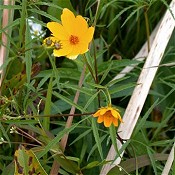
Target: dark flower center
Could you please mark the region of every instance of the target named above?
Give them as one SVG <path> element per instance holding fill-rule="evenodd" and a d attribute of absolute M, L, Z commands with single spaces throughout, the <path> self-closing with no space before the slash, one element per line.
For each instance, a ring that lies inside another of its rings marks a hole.
<path fill-rule="evenodd" d="M 71 35 L 69 39 L 70 43 L 70 44 L 75 45 L 79 43 L 79 38 L 76 36 Z"/>

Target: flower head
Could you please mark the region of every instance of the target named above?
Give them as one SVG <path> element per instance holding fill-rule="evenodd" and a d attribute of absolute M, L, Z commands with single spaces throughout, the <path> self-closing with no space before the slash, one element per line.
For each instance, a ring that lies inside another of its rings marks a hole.
<path fill-rule="evenodd" d="M 94 27 L 88 27 L 88 25 L 85 19 L 81 16 L 80 15 L 76 16 L 68 9 L 64 7 L 61 17 L 61 24 L 56 22 L 51 22 L 47 23 L 47 27 L 52 33 L 52 37 L 49 37 L 51 40 L 54 47 L 53 53 L 55 57 L 65 56 L 70 59 L 76 59 L 79 54 L 82 54 L 88 51 L 88 47 L 90 42 L 91 42 L 94 32 Z M 55 41 L 60 44 L 60 47 L 58 48 L 54 46 Z M 44 41 L 44 45 L 48 46 L 46 42 L 47 38 Z"/>
<path fill-rule="evenodd" d="M 105 127 L 110 127 L 113 122 L 114 126 L 118 126 L 118 120 L 120 120 L 120 122 L 123 122 L 119 112 L 118 109 L 113 108 L 113 107 L 108 106 L 106 107 L 101 107 L 94 115 L 93 113 L 93 117 L 98 117 L 98 118 L 97 122 L 100 123 L 104 122 Z"/>
<path fill-rule="evenodd" d="M 42 30 L 42 26 L 40 24 L 33 22 L 32 18 L 33 19 L 35 18 L 33 16 L 29 17 L 32 19 L 27 19 L 30 29 L 30 31 L 32 39 L 34 38 L 43 37 L 45 36 L 45 31 Z"/>

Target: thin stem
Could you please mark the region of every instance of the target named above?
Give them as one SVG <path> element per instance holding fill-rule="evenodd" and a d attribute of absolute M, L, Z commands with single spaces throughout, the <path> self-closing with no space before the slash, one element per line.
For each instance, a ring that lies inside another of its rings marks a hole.
<path fill-rule="evenodd" d="M 94 22 L 94 26 L 96 26 L 98 15 L 99 8 L 100 6 L 100 1 L 102 0 L 97 0 L 97 5 L 95 17 Z"/>
<path fill-rule="evenodd" d="M 110 94 L 107 88 L 106 89 L 108 100 L 108 105 L 111 106 L 112 105 L 111 98 Z"/>
<path fill-rule="evenodd" d="M 75 111 L 75 106 L 72 106 L 70 111 L 70 115 L 67 120 L 65 128 L 70 128 L 72 124 L 73 119 Z M 68 138 L 68 136 L 70 135 L 66 134 L 62 137 L 60 144 L 60 145 L 61 146 L 63 153 L 67 144 Z M 56 160 L 54 160 L 50 174 L 50 175 L 53 174 L 58 174 L 59 170 L 59 166 L 60 167 L 58 163 L 57 164 Z M 81 74 L 78 85 L 80 89 L 82 86 L 83 82 L 86 69 L 86 65 L 85 64 Z M 77 91 L 74 98 L 74 103 L 77 104 L 79 97 L 80 92 L 77 89 Z"/>
<path fill-rule="evenodd" d="M 32 115 L 34 116 L 28 115 L 21 115 L 23 116 L 16 115 L 12 116 L 14 117 L 7 116 L 3 116 L 3 119 L 2 120 L 0 119 L 1 122 L 8 120 L 17 120 L 29 118 L 31 119 L 32 118 L 38 118 L 42 117 L 40 118 L 51 117 L 49 118 L 63 117 L 76 116 L 74 117 L 81 116 L 85 116 L 94 114 L 96 112 L 91 112 L 87 113 L 83 113 L 73 114 L 74 113 L 70 114 L 72 113 L 66 114 L 56 114 L 50 115 L 52 114 L 44 115 Z"/>
<path fill-rule="evenodd" d="M 35 138 L 21 129 L 15 126 L 17 130 L 21 132 L 23 135 L 24 136 L 25 136 L 29 138 L 30 138 L 38 143 L 38 144 L 43 145 L 42 142 L 39 141 Z"/>
<path fill-rule="evenodd" d="M 145 6 L 144 13 L 145 21 L 146 29 L 147 41 L 148 53 L 150 50 L 150 37 L 149 24 L 147 10 L 147 9 Z"/>
<path fill-rule="evenodd" d="M 92 77 L 96 83 L 96 78 L 93 73 L 93 71 L 91 67 L 88 62 L 86 57 L 84 53 L 83 56 L 83 57 L 86 64 L 92 76 Z"/>
<path fill-rule="evenodd" d="M 94 62 L 95 76 L 95 80 L 96 84 L 99 84 L 98 75 L 98 68 L 97 63 L 96 50 L 95 43 L 93 39 L 93 43 L 94 57 Z M 100 107 L 101 106 L 100 103 L 100 93 L 98 93 L 98 106 Z M 97 93 L 99 91 L 98 87 L 97 89 Z"/>
<path fill-rule="evenodd" d="M 75 113 L 75 106 L 72 106 L 71 110 L 70 112 L 71 116 L 69 116 L 65 127 L 68 128 L 70 128 L 72 124 L 73 118 L 75 116 L 71 115 Z M 67 142 L 68 138 L 68 134 L 65 134 L 62 139 L 60 143 L 61 146 L 64 152 Z M 85 65 L 81 74 L 81 75 L 78 86 L 81 88 L 83 83 L 85 71 L 86 69 L 86 65 Z M 74 103 L 76 104 L 78 101 L 80 92 L 78 91 L 77 91 L 74 98 Z"/>

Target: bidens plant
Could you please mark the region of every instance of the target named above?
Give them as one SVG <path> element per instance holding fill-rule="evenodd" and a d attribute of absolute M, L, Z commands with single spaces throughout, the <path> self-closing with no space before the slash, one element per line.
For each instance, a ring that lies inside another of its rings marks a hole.
<path fill-rule="evenodd" d="M 94 27 L 88 27 L 87 21 L 81 16 L 80 15 L 76 16 L 68 9 L 64 7 L 61 17 L 61 24 L 56 22 L 51 22 L 47 23 L 47 28 L 52 32 L 52 36 L 45 39 L 44 41 L 44 45 L 54 47 L 53 54 L 56 57 L 65 56 L 70 59 L 76 59 L 79 54 L 82 54 L 88 51 L 88 47 L 93 37 L 94 31 Z"/>

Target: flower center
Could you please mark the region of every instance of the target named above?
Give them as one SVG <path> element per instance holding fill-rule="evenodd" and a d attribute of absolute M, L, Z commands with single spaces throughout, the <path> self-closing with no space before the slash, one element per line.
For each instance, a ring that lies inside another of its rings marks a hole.
<path fill-rule="evenodd" d="M 71 35 L 69 39 L 70 43 L 70 44 L 75 45 L 79 43 L 79 38 L 76 36 Z"/>
<path fill-rule="evenodd" d="M 55 49 L 57 50 L 61 49 L 61 45 L 59 41 L 55 41 L 54 46 Z"/>
<path fill-rule="evenodd" d="M 107 117 L 109 119 L 113 118 L 113 116 L 110 111 L 108 111 L 105 113 L 105 117 Z"/>
<path fill-rule="evenodd" d="M 46 38 L 46 44 L 47 46 L 51 46 L 52 45 L 52 41 L 49 37 L 47 40 Z"/>

